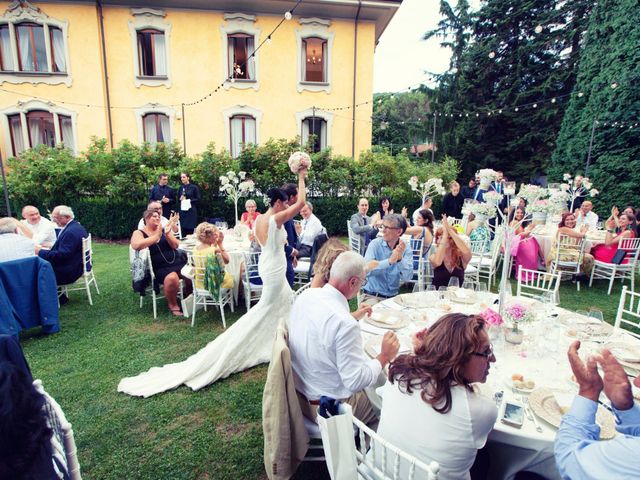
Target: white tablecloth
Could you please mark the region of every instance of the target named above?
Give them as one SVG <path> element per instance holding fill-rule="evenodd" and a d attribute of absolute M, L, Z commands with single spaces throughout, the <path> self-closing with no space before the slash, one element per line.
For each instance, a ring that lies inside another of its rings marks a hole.
<path fill-rule="evenodd" d="M 567 335 L 571 329 L 562 322 L 577 318 L 575 314 L 557 307 L 552 313 L 559 316 L 543 326 L 537 321 L 524 326 L 525 342 L 519 346 L 495 341 L 494 346 L 497 361 L 492 365 L 486 384 L 477 385 L 481 393 L 493 399 L 494 392 L 504 391 L 504 400 L 522 401 L 524 396 L 511 390 L 511 375 L 517 373 L 524 375 L 525 379 L 533 379 L 538 387 L 546 387 L 558 391 L 577 394 L 577 385 L 569 381 L 572 375 L 566 355 L 569 345 L 577 338 Z M 551 479 L 559 478 L 553 455 L 553 443 L 557 429 L 539 418 L 543 431 L 538 433 L 533 422 L 525 418 L 525 424 L 519 429 L 503 424 L 499 417 L 489 438 L 488 447 L 492 455 L 490 479 L 511 479 L 519 471 L 532 471 Z M 387 308 L 401 310 L 413 319 L 408 326 L 397 331 L 402 343 L 407 343 L 411 334 L 433 323 L 445 313 L 458 312 L 469 314 L 478 313 L 488 306 L 492 306 L 496 296 L 492 294 L 483 296 L 482 303 L 464 304 L 447 301 L 438 303 L 435 293 L 426 292 L 410 294 L 416 298 L 420 298 L 422 304 L 430 307 L 417 309 L 400 306 L 393 298 L 374 306 L 374 311 Z M 360 324 L 365 345 L 373 337 L 386 331 L 361 320 Z M 593 342 L 583 339 L 581 350 L 582 355 L 593 353 L 602 346 L 595 338 Z M 366 391 L 376 407 L 381 408 L 382 400 L 376 393 L 373 387 Z M 378 386 L 383 385 L 386 380 L 385 374 L 381 373 Z M 631 336 L 623 335 L 625 342 L 637 342 Z M 533 308 L 542 313 L 543 306 L 536 304 Z M 448 305 L 451 309 L 445 312 L 443 305 Z M 522 299 L 523 304 L 528 299 Z"/>
<path fill-rule="evenodd" d="M 239 286 L 241 282 L 241 269 L 244 262 L 244 253 L 250 251 L 250 243 L 246 236 L 239 240 L 230 234 L 226 234 L 223 243 L 225 249 L 229 254 L 229 263 L 225 266 L 225 270 L 233 277 L 234 281 L 233 294 L 235 303 L 237 304 L 238 298 Z M 196 243 L 191 237 L 182 241 L 179 248 L 183 249 L 190 255 L 192 251 L 195 247 Z"/>
<path fill-rule="evenodd" d="M 554 225 L 539 225 L 533 230 L 532 235 L 537 241 L 543 254 L 545 259 L 547 259 L 550 251 L 555 241 L 558 227 Z M 596 245 L 604 242 L 605 231 L 589 231 L 585 240 L 585 247 L 584 252 L 589 253 L 592 247 Z"/>

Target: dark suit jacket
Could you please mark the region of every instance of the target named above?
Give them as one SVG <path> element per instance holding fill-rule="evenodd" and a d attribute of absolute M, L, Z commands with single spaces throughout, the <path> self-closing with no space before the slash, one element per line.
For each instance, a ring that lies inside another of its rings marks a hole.
<path fill-rule="evenodd" d="M 287 263 L 287 268 L 286 277 L 289 284 L 293 287 L 294 278 L 295 274 L 293 268 L 291 253 L 298 241 L 298 236 L 295 229 L 295 225 L 293 220 L 289 220 L 283 224 L 283 228 L 284 228 L 287 234 L 287 244 L 284 246 Z"/>
<path fill-rule="evenodd" d="M 163 217 L 170 218 L 171 211 L 174 207 L 174 205 L 176 198 L 175 194 L 175 190 L 167 185 L 161 186 L 157 184 L 152 187 L 150 192 L 149 201 L 161 201 L 164 196 L 170 201 L 167 203 L 163 203 L 161 202 L 163 211 Z"/>
<path fill-rule="evenodd" d="M 70 284 L 74 282 L 83 275 L 82 240 L 88 236 L 86 231 L 82 225 L 73 219 L 62 231 L 59 235 L 53 247 L 49 250 L 42 250 L 38 253 L 40 257 L 50 262 L 53 268 L 58 286 L 63 285 Z"/>

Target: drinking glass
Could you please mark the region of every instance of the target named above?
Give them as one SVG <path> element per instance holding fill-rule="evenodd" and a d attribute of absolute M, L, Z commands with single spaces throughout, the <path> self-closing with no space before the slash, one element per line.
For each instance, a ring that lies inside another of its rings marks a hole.
<path fill-rule="evenodd" d="M 461 287 L 460 286 L 459 280 L 458 277 L 451 277 L 448 284 L 448 287 L 457 288 Z"/>
<path fill-rule="evenodd" d="M 430 284 L 426 286 L 426 291 L 429 292 L 435 292 L 437 290 L 435 286 L 432 284 Z"/>
<path fill-rule="evenodd" d="M 603 314 L 602 310 L 599 309 L 594 307 L 589 308 L 588 316 L 597 319 L 601 322 L 605 321 L 604 320 Z"/>
<path fill-rule="evenodd" d="M 443 286 L 440 286 L 437 291 L 438 295 L 438 299 L 440 302 L 444 302 L 447 297 L 447 287 Z"/>
<path fill-rule="evenodd" d="M 488 288 L 486 283 L 478 283 L 477 288 L 476 286 L 476 291 L 481 294 L 485 294 L 488 293 Z"/>
<path fill-rule="evenodd" d="M 475 282 L 469 281 L 464 281 L 462 287 L 464 289 L 466 289 L 474 291 L 476 290 L 476 286 Z"/>
<path fill-rule="evenodd" d="M 510 296 L 511 298 L 513 295 L 511 284 L 509 280 L 505 280 L 504 282 L 500 282 L 499 290 L 500 292 L 504 290 L 505 292 L 505 299 L 508 300 Z"/>

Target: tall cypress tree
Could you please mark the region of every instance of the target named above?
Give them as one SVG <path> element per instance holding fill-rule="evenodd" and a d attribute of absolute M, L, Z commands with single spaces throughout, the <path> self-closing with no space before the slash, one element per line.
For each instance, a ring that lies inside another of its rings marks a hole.
<path fill-rule="evenodd" d="M 640 11 L 637 0 L 600 0 L 591 17 L 580 62 L 577 83 L 559 133 L 551 171 L 558 180 L 563 172 L 587 173 L 601 193 L 595 200 L 602 217 L 614 203 L 619 206 L 625 204 L 640 205 L 640 126 L 636 126 L 640 121 Z M 593 137 L 590 164 L 587 170 L 587 160 L 593 131 Z"/>

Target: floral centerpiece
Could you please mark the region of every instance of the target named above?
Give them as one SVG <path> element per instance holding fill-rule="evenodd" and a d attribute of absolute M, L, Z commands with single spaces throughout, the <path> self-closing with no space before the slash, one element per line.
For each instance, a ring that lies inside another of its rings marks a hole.
<path fill-rule="evenodd" d="M 483 194 L 483 197 L 486 203 L 487 203 L 494 206 L 494 207 L 500 203 L 504 196 L 503 194 L 497 192 L 492 190 L 487 192 Z"/>
<path fill-rule="evenodd" d="M 567 193 L 571 202 L 570 211 L 573 212 L 573 206 L 577 197 L 585 197 L 587 196 L 594 197 L 598 195 L 599 191 L 592 187 L 592 183 L 589 178 L 578 175 L 574 177 L 571 173 L 565 173 L 563 176 L 563 182 L 561 185 L 561 190 Z"/>
<path fill-rule="evenodd" d="M 499 175 L 496 171 L 492 169 L 487 168 L 479 170 L 478 175 L 480 179 L 480 185 L 482 190 L 488 190 L 491 183 L 497 180 Z"/>
<path fill-rule="evenodd" d="M 535 318 L 531 308 L 529 306 L 519 303 L 512 303 L 506 305 L 504 309 L 504 317 L 511 323 L 511 327 L 505 338 L 511 343 L 517 344 L 522 342 L 523 336 L 522 332 L 518 327 L 523 323 L 530 322 Z"/>
<path fill-rule="evenodd" d="M 530 204 L 541 198 L 547 197 L 549 192 L 545 189 L 537 185 L 527 184 L 522 184 L 517 196 L 523 198 Z"/>
<path fill-rule="evenodd" d="M 567 203 L 569 200 L 569 196 L 567 192 L 559 190 L 550 191 L 550 192 L 548 213 L 552 215 L 558 215 L 566 210 Z"/>
<path fill-rule="evenodd" d="M 479 220 L 485 220 L 488 218 L 492 218 L 496 216 L 496 210 L 495 206 L 487 203 L 469 203 L 464 207 L 462 211 L 464 215 L 472 214 Z"/>
<path fill-rule="evenodd" d="M 443 179 L 435 177 L 427 179 L 425 182 L 420 182 L 418 176 L 412 176 L 408 182 L 412 191 L 417 192 L 424 204 L 426 197 L 432 197 L 438 195 L 444 195 L 446 191 L 443 185 Z"/>
<path fill-rule="evenodd" d="M 497 337 L 498 333 L 501 329 L 500 327 L 502 326 L 504 322 L 502 316 L 497 312 L 490 308 L 486 308 L 485 310 L 479 313 L 479 316 L 484 319 L 487 326 L 487 330 L 490 337 L 493 341 Z"/>
<path fill-rule="evenodd" d="M 241 171 L 237 173 L 233 171 L 228 171 L 226 174 L 219 177 L 220 185 L 220 192 L 227 194 L 227 199 L 234 203 L 235 213 L 235 223 L 238 224 L 238 202 L 239 198 L 246 196 L 250 193 L 255 191 L 255 185 L 252 179 L 246 179 L 246 172 Z"/>

